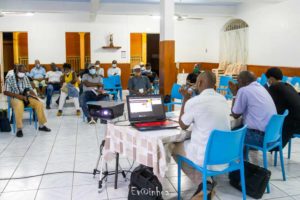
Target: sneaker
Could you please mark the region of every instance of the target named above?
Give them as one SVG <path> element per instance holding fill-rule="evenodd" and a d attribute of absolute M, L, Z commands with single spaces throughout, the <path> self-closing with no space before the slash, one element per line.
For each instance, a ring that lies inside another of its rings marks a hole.
<path fill-rule="evenodd" d="M 58 110 L 57 115 L 58 116 L 62 116 L 62 110 Z"/>
<path fill-rule="evenodd" d="M 80 116 L 81 115 L 81 111 L 79 110 L 77 110 L 76 113 L 77 116 Z"/>
<path fill-rule="evenodd" d="M 46 108 L 47 110 L 51 109 L 49 105 L 47 105 Z"/>
<path fill-rule="evenodd" d="M 51 132 L 51 129 L 47 128 L 49 127 L 44 126 L 43 127 L 39 127 L 39 131 L 50 132 Z"/>
<path fill-rule="evenodd" d="M 91 124 L 96 124 L 96 122 L 92 117 L 88 123 Z"/>
<path fill-rule="evenodd" d="M 23 137 L 23 133 L 22 130 L 18 130 L 16 134 L 16 137 Z"/>

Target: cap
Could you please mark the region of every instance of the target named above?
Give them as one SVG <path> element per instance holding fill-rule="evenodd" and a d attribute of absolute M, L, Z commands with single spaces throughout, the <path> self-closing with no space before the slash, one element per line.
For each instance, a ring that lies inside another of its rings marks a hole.
<path fill-rule="evenodd" d="M 88 65 L 88 68 L 94 67 L 95 65 L 91 63 Z"/>
<path fill-rule="evenodd" d="M 141 69 L 140 65 L 135 65 L 133 68 L 133 70 L 140 69 Z"/>

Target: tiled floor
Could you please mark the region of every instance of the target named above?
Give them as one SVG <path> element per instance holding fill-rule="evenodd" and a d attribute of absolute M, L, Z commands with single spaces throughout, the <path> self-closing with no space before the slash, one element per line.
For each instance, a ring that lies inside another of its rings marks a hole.
<path fill-rule="evenodd" d="M 56 109 L 47 111 L 48 122 L 48 126 L 52 129 L 51 133 L 36 132 L 31 124 L 25 119 L 24 138 L 17 138 L 10 133 L 0 133 L 0 179 L 6 178 L 28 176 L 49 172 L 70 171 L 76 171 L 91 172 L 95 166 L 98 153 L 98 147 L 104 135 L 102 124 L 92 125 L 85 124 L 81 117 L 75 117 L 73 108 L 67 108 L 62 117 L 56 117 Z M 120 177 L 119 190 L 113 189 L 113 177 L 109 178 L 102 192 L 98 194 L 98 181 L 91 175 L 81 174 L 65 173 L 24 179 L 10 180 L 0 180 L 0 200 L 67 200 L 71 199 L 76 200 L 123 199 L 127 199 L 128 191 L 128 181 L 126 182 Z M 264 199 L 291 200 L 300 199 L 300 140 L 295 139 L 293 143 L 293 151 L 291 160 L 285 159 L 285 165 L 287 176 L 287 181 L 283 182 L 282 180 L 280 167 L 273 167 L 272 163 L 273 159 L 269 157 L 270 168 L 272 172 L 271 185 L 271 194 L 264 194 Z M 230 186 L 226 176 L 217 177 L 216 200 L 230 200 L 241 199 L 241 193 Z M 169 166 L 169 170 L 166 177 L 163 182 L 164 190 L 168 193 L 164 199 L 177 199 L 177 166 L 173 160 Z M 183 176 L 183 199 L 189 199 L 194 192 L 197 186 L 193 185 L 186 176 Z M 120 162 L 123 168 L 128 169 L 133 162 L 122 156 Z M 262 165 L 261 154 L 251 153 L 251 160 Z M 109 168 L 113 168 L 113 163 L 109 163 Z M 25 114 L 24 118 L 29 118 Z"/>

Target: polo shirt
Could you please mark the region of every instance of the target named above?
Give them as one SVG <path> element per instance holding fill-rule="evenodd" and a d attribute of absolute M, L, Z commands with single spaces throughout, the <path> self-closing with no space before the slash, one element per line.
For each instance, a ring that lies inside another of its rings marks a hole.
<path fill-rule="evenodd" d="M 101 83 L 102 81 L 102 80 L 101 76 L 95 75 L 94 76 L 94 77 L 88 73 L 86 74 L 84 74 L 82 78 L 82 82 L 87 81 L 91 83 Z M 84 85 L 86 84 L 83 84 L 83 89 L 84 93 L 86 91 L 92 91 L 90 90 L 95 89 L 95 87 L 88 87 Z"/>
<path fill-rule="evenodd" d="M 184 124 L 188 126 L 193 124 L 192 128 L 191 139 L 184 142 L 184 146 L 187 157 L 195 163 L 199 165 L 203 165 L 204 158 L 207 144 L 212 131 L 216 129 L 219 130 L 228 131 L 231 129 L 230 122 L 230 108 L 224 96 L 223 96 L 212 89 L 206 89 L 196 96 L 187 101 L 185 105 L 184 112 L 182 116 L 181 120 Z"/>
<path fill-rule="evenodd" d="M 255 81 L 247 86 L 240 88 L 237 93 L 235 103 L 231 111 L 235 114 L 241 114 L 243 118 L 243 123 L 247 125 L 249 129 L 253 129 L 261 131 L 265 131 L 265 129 L 270 119 L 273 115 L 277 114 L 276 108 L 274 102 L 272 98 L 265 88 L 260 84 Z"/>
<path fill-rule="evenodd" d="M 44 78 L 45 78 L 46 74 L 46 72 L 44 68 L 42 67 L 39 68 L 39 69 L 36 67 L 35 67 L 31 70 L 30 75 L 33 79 Z"/>

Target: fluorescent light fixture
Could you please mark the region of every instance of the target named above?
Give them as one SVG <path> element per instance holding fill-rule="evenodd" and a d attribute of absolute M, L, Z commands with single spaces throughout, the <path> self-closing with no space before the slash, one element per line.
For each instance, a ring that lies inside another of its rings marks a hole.
<path fill-rule="evenodd" d="M 0 12 L 5 16 L 32 16 L 35 14 L 32 12 L 24 12 L 10 11 L 2 11 L 4 12 Z"/>

